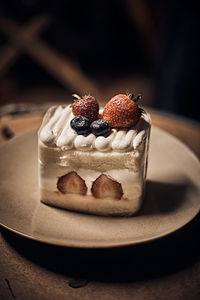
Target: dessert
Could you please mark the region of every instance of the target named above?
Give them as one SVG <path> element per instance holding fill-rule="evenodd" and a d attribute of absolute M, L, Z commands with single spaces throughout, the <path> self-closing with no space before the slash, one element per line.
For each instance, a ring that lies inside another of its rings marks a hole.
<path fill-rule="evenodd" d="M 132 95 L 119 94 L 112 98 L 103 108 L 99 109 L 99 105 L 95 98 L 89 95 L 81 97 L 74 95 L 76 99 L 73 105 L 62 105 L 52 106 L 45 115 L 41 126 L 38 133 L 39 159 L 39 176 L 40 200 L 44 203 L 69 210 L 98 215 L 128 216 L 134 214 L 140 209 L 143 199 L 145 187 L 148 158 L 148 151 L 151 123 L 149 115 L 136 104 L 141 96 L 135 97 Z"/>

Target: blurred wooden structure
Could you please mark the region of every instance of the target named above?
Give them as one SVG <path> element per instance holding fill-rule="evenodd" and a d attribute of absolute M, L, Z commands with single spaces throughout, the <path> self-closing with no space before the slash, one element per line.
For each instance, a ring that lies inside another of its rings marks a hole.
<path fill-rule="evenodd" d="M 156 43 L 156 39 L 157 33 L 155 25 L 152 19 L 152 17 L 148 6 L 148 2 L 144 0 L 125 0 L 124 3 L 125 4 L 127 8 L 127 12 L 128 12 L 132 20 L 136 25 L 137 29 L 141 36 L 147 53 L 150 59 L 150 60 L 154 59 Z"/>
<path fill-rule="evenodd" d="M 9 44 L 0 49 L 0 73 L 3 74 L 7 71 L 10 66 L 14 61 L 16 57 L 20 55 L 22 51 L 29 55 L 46 69 L 59 81 L 66 87 L 70 89 L 72 92 L 75 91 L 81 94 L 88 91 L 95 94 L 100 94 L 96 85 L 87 75 L 83 73 L 78 64 L 74 62 L 70 59 L 62 56 L 58 53 L 49 45 L 39 39 L 38 34 L 43 28 L 49 24 L 50 20 L 50 16 L 43 16 L 37 17 L 33 20 L 26 26 L 20 26 L 10 19 L 4 16 L 0 18 L 0 28 L 6 35 L 10 37 L 11 41 Z"/>
<path fill-rule="evenodd" d="M 10 40 L 0 48 L 0 91 L 1 95 L 0 100 L 0 105 L 9 102 L 30 102 L 39 103 L 47 101 L 53 101 L 56 99 L 63 101 L 75 92 L 80 94 L 89 93 L 93 94 L 102 102 L 107 102 L 114 94 L 128 91 L 134 91 L 134 93 L 142 93 L 143 99 L 143 105 L 151 105 L 154 86 L 151 79 L 144 76 L 134 74 L 134 66 L 132 74 L 123 75 L 117 74 L 115 79 L 112 75 L 105 76 L 99 75 L 95 80 L 83 71 L 78 63 L 66 55 L 58 52 L 50 42 L 46 42 L 39 36 L 43 30 L 50 28 L 51 22 L 54 14 L 38 15 L 22 25 L 17 24 L 15 20 L 7 17 L 5 13 L 0 16 L 0 31 Z M 21 87 L 19 83 L 20 78 L 6 76 L 8 72 L 13 66 L 19 57 L 25 54 L 32 59 L 63 86 L 60 90 L 50 85 L 46 86 L 41 91 L 41 86 L 32 89 L 27 92 L 26 85 Z M 143 42 L 146 51 L 151 61 L 153 57 L 153 40 L 155 37 L 155 30 L 153 22 L 150 15 L 149 8 L 145 0 L 132 2 L 127 0 L 124 3 L 130 16 L 132 22 L 134 22 Z"/>

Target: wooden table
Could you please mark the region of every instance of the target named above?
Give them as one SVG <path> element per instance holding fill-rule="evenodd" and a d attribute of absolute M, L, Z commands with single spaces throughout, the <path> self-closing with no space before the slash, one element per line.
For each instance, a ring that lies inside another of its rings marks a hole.
<path fill-rule="evenodd" d="M 177 300 L 190 299 L 195 300 L 200 298 L 200 217 L 199 215 L 186 226 L 172 235 L 150 243 L 135 246 L 109 249 L 78 249 L 48 245 L 27 239 L 1 228 L 0 243 L 1 247 L 0 264 L 0 299 L 18 299 L 22 300 L 33 299 L 68 299 L 72 300 L 97 299 L 138 299 L 158 299 Z M 153 124 L 171 133 L 180 139 L 200 157 L 200 129 L 199 124 L 171 115 L 155 111 L 152 111 Z M 40 124 L 43 113 L 35 113 L 12 116 L 4 115 L 0 121 L 0 128 L 1 132 L 0 143 L 4 143 L 14 135 Z"/>

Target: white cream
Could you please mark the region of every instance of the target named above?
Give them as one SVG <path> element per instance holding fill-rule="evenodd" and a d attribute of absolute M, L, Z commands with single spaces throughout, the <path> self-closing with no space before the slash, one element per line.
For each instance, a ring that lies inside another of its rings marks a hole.
<path fill-rule="evenodd" d="M 71 128 L 70 123 L 70 121 L 73 117 L 73 115 L 71 111 L 68 119 L 66 123 L 67 124 L 62 124 L 63 128 L 56 140 L 56 146 L 59 147 L 64 147 L 66 151 L 73 148 L 73 144 L 74 140 L 77 135 L 75 131 Z"/>
<path fill-rule="evenodd" d="M 54 127 L 58 121 L 60 117 L 61 112 L 62 114 L 63 108 L 60 106 L 58 106 L 53 115 L 49 120 L 45 126 L 44 126 L 40 132 L 40 137 L 41 141 L 45 143 L 46 144 L 52 144 L 54 142 L 55 136 L 54 132 L 53 131 Z"/>
<path fill-rule="evenodd" d="M 53 128 L 53 133 L 56 138 L 62 130 L 63 128 L 63 124 L 67 123 L 68 122 L 69 116 L 71 112 L 71 110 L 69 106 L 68 106 L 64 108 L 61 113 Z"/>
<path fill-rule="evenodd" d="M 89 134 L 88 136 L 78 135 L 75 137 L 74 142 L 74 146 L 76 149 L 84 151 L 88 151 L 92 150 L 94 141 L 95 139 L 95 135 L 93 134 Z"/>
<path fill-rule="evenodd" d="M 74 116 L 70 105 L 65 107 L 60 106 L 56 107 L 54 112 L 52 116 L 47 120 L 47 122 L 41 130 L 39 134 L 41 141 L 45 144 L 59 147 L 63 150 L 75 149 L 83 151 L 88 151 L 97 150 L 101 152 L 104 152 L 113 150 L 119 152 L 124 152 L 136 149 L 139 146 L 146 135 L 146 130 L 150 125 L 150 120 L 148 115 L 143 111 L 140 119 L 136 125 L 132 128 L 128 130 L 120 130 L 112 129 L 108 136 L 101 136 L 97 137 L 91 133 L 87 136 L 79 135 L 71 128 L 70 123 L 71 120 Z"/>
<path fill-rule="evenodd" d="M 116 129 L 112 129 L 111 132 L 108 137 L 100 136 L 95 139 L 95 147 L 97 150 L 102 152 L 111 150 L 112 149 L 111 147 L 111 143 L 114 139 L 115 136 L 117 132 Z"/>

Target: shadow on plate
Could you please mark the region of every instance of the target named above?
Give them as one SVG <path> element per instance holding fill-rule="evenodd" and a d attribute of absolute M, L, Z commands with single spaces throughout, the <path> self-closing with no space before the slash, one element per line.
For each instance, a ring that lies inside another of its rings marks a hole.
<path fill-rule="evenodd" d="M 17 235 L 2 228 L 2 233 L 5 240 L 19 253 L 35 263 L 52 271 L 71 277 L 76 279 L 70 284 L 74 287 L 81 282 L 83 286 L 90 281 L 117 282 L 130 282 L 144 280 L 168 275 L 174 273 L 191 265 L 200 257 L 200 215 L 197 215 L 191 222 L 181 229 L 174 233 L 161 239 L 155 241 L 133 246 L 103 249 L 81 249 L 55 246 L 33 241 Z"/>
<path fill-rule="evenodd" d="M 186 180 L 181 181 L 183 182 L 177 183 L 173 183 L 175 184 L 154 181 L 150 181 L 148 180 L 146 184 L 146 189 L 144 203 L 138 215 L 145 215 L 162 214 L 166 214 L 175 211 L 184 203 L 187 196 L 188 189 L 192 189 L 190 183 Z"/>

